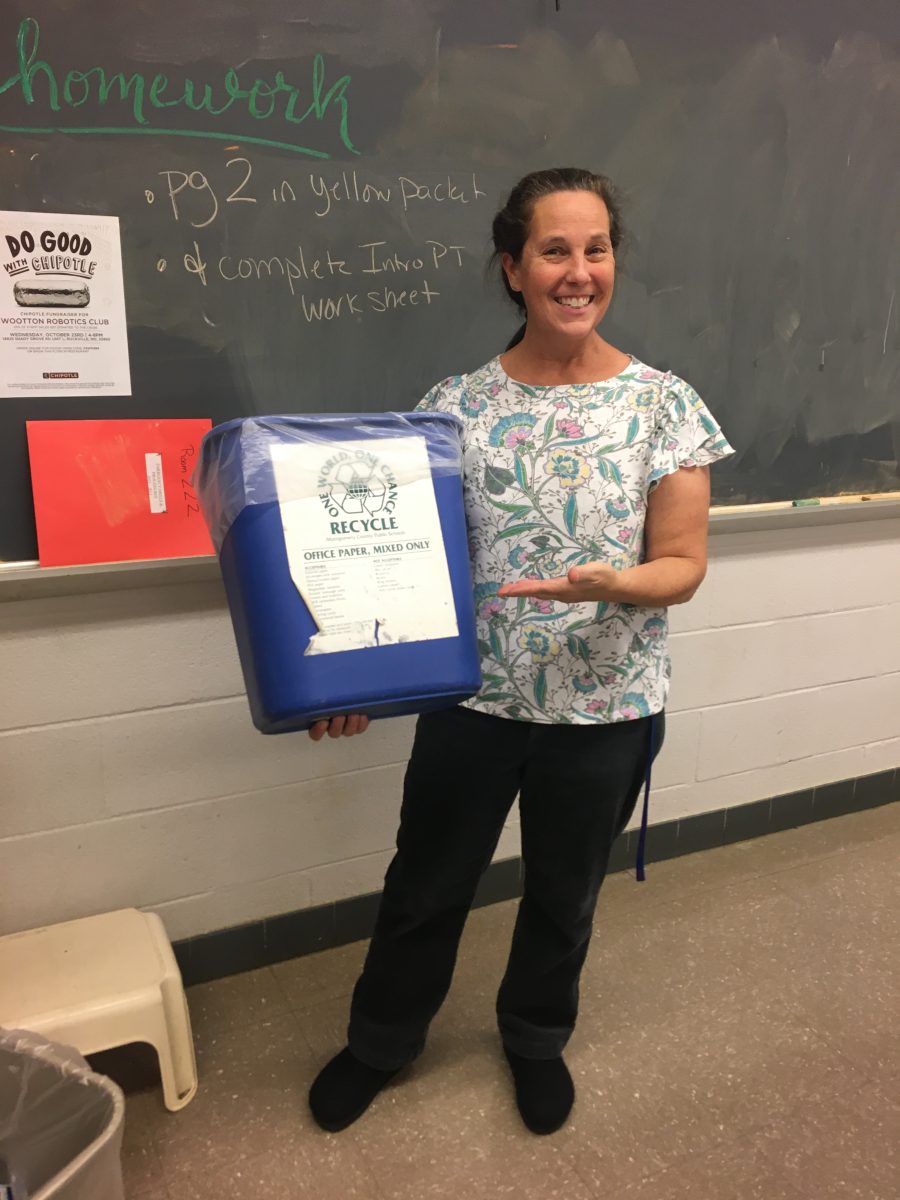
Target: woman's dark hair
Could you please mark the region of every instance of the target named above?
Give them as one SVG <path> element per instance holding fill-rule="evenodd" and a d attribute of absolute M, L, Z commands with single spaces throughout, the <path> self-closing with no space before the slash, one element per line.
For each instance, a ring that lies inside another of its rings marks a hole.
<path fill-rule="evenodd" d="M 536 202 L 543 197 L 566 191 L 587 191 L 597 195 L 604 203 L 610 216 L 610 239 L 615 253 L 624 237 L 620 196 L 612 181 L 605 176 L 576 168 L 554 168 L 531 173 L 522 178 L 513 188 L 504 206 L 495 216 L 492 228 L 494 251 L 489 261 L 488 270 L 501 261 L 502 255 L 509 254 L 513 261 L 518 262 L 527 239 Z M 501 265 L 501 279 L 507 295 L 524 314 L 525 306 L 522 294 L 513 290 Z M 506 349 L 520 342 L 525 331 L 524 323 Z"/>

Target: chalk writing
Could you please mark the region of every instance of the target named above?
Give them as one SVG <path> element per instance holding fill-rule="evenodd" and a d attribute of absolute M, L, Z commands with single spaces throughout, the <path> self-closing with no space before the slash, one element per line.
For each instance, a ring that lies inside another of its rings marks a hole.
<path fill-rule="evenodd" d="M 226 204 L 238 202 L 267 203 L 270 195 L 272 204 L 298 203 L 298 188 L 301 202 L 319 219 L 340 211 L 347 205 L 393 205 L 406 211 L 414 205 L 465 205 L 484 197 L 474 174 L 464 176 L 465 183 L 454 182 L 452 175 L 437 184 L 418 182 L 399 175 L 395 182 L 367 179 L 358 170 L 343 170 L 331 178 L 323 174 L 309 174 L 304 182 L 282 178 L 272 186 L 268 181 L 258 182 L 254 163 L 245 156 L 229 158 L 224 166 L 229 177 L 222 179 L 221 170 L 167 169 L 157 173 L 164 183 L 173 218 L 177 222 L 190 215 L 195 228 L 205 228 L 222 215 Z M 153 188 L 144 187 L 146 203 L 152 204 L 156 198 Z M 226 188 L 231 190 L 222 198 Z"/>
<path fill-rule="evenodd" d="M 330 152 L 290 142 L 217 130 L 173 128 L 150 124 L 150 111 L 162 118 L 162 109 L 181 108 L 216 119 L 233 109 L 254 121 L 270 121 L 296 127 L 311 119 L 320 123 L 335 118 L 340 142 L 350 153 L 359 154 L 351 140 L 349 128 L 350 105 L 348 93 L 352 78 L 347 73 L 326 89 L 326 64 L 322 54 L 314 54 L 308 95 L 302 97 L 300 88 L 287 81 L 283 70 L 274 70 L 274 81 L 257 78 L 248 86 L 242 86 L 237 69 L 229 66 L 216 84 L 185 78 L 173 82 L 161 71 L 149 78 L 142 73 L 109 72 L 103 67 L 57 68 L 38 56 L 40 29 L 37 19 L 26 17 L 19 24 L 16 42 L 17 70 L 0 84 L 0 95 L 17 90 L 27 105 L 55 114 L 83 108 L 105 111 L 112 99 L 114 111 L 122 114 L 135 125 L 77 125 L 39 124 L 24 126 L 0 125 L 0 129 L 10 132 L 92 134 L 149 134 L 248 142 L 327 159 Z"/>
<path fill-rule="evenodd" d="M 405 210 L 409 208 L 411 203 L 429 200 L 439 203 L 449 202 L 467 204 L 486 195 L 477 186 L 475 174 L 471 178 L 472 186 L 470 191 L 455 184 L 449 176 L 445 180 L 433 186 L 417 182 L 404 176 L 399 178 L 402 202 Z"/>
<path fill-rule="evenodd" d="M 196 239 L 193 244 L 194 248 L 194 254 L 186 253 L 183 258 L 183 264 L 185 268 L 189 273 L 197 275 L 204 287 L 207 285 L 206 270 L 207 264 L 203 259 Z"/>
<path fill-rule="evenodd" d="M 427 280 L 423 280 L 419 289 L 396 291 L 386 285 L 380 292 L 367 292 L 367 298 L 373 311 L 381 313 L 400 308 L 416 307 L 423 303 L 429 306 L 440 293 L 432 290 L 429 286 Z"/>
<path fill-rule="evenodd" d="M 393 201 L 401 205 L 406 212 L 413 205 L 424 202 L 461 204 L 465 205 L 485 197 L 485 192 L 478 187 L 475 173 L 471 174 L 463 186 L 448 176 L 436 184 L 418 182 L 406 176 L 398 176 L 395 185 L 380 180 L 378 184 L 364 180 L 356 170 L 346 171 L 330 180 L 321 174 L 310 174 L 308 178 L 309 188 L 316 200 L 314 212 L 317 217 L 326 217 L 339 206 L 346 203 L 367 205 L 373 203 L 387 204 Z"/>
<path fill-rule="evenodd" d="M 182 260 L 185 272 L 198 278 L 204 289 L 214 280 L 224 286 L 283 286 L 299 305 L 299 313 L 307 325 L 327 324 L 349 318 L 358 321 L 368 314 L 378 315 L 429 307 L 441 297 L 441 290 L 433 286 L 435 273 L 457 275 L 464 267 L 465 246 L 432 238 L 403 251 L 383 240 L 362 243 L 341 255 L 328 245 L 314 251 L 299 243 L 290 252 L 267 255 L 231 253 L 208 259 L 196 238 Z M 346 287 L 340 291 L 323 293 L 316 286 L 329 280 L 375 275 L 412 276 L 415 286 L 386 285 L 374 290 Z M 174 216 L 179 219 L 178 197 L 183 190 L 208 193 L 214 202 L 215 197 L 201 172 L 162 172 L 167 177 Z M 190 222 L 194 226 L 207 225 L 212 218 L 208 215 L 204 222 Z"/>
<path fill-rule="evenodd" d="M 313 195 L 322 201 L 322 207 L 314 209 L 316 217 L 324 217 L 330 213 L 333 205 L 344 200 L 367 204 L 375 201 L 386 203 L 390 201 L 392 189 L 388 186 L 380 187 L 364 181 L 361 186 L 356 170 L 349 173 L 343 170 L 339 179 L 328 183 L 323 175 L 309 175 L 309 185 Z"/>
<path fill-rule="evenodd" d="M 344 293 L 335 299 L 328 297 L 316 300 L 308 300 L 304 294 L 300 296 L 303 314 L 307 322 L 322 321 L 330 321 L 342 315 L 361 315 L 363 311 L 358 304 L 358 294 Z"/>
<path fill-rule="evenodd" d="M 194 191 L 207 193 L 212 209 L 206 220 L 198 222 L 191 222 L 194 228 L 203 228 L 212 223 L 219 211 L 218 200 L 205 175 L 199 171 L 186 172 L 165 170 L 158 173 L 166 179 L 169 197 L 174 217 L 176 221 L 180 220 L 180 212 L 177 197 L 186 187 Z M 180 176 L 180 183 L 172 182 Z"/>
<path fill-rule="evenodd" d="M 388 244 L 384 241 L 360 244 L 360 249 L 365 252 L 367 265 L 361 269 L 364 274 L 398 273 L 423 270 L 427 258 L 415 255 L 405 258 L 396 251 L 390 252 L 384 257 L 381 248 Z M 436 241 L 429 240 L 427 244 L 430 249 L 427 255 L 436 270 L 440 268 L 440 260 L 452 252 L 458 267 L 463 266 L 462 253 L 465 248 L 459 245 L 448 246 Z"/>
<path fill-rule="evenodd" d="M 279 188 L 272 188 L 273 201 L 285 203 L 285 202 L 296 202 L 296 193 L 288 180 L 282 180 Z"/>
<path fill-rule="evenodd" d="M 194 228 L 205 228 L 214 221 L 220 210 L 218 198 L 207 177 L 203 172 L 196 170 L 188 172 L 177 170 L 165 170 L 158 173 L 166 180 L 167 189 L 174 219 L 179 222 L 181 215 L 178 197 L 187 187 L 191 191 L 205 194 L 211 207 L 205 221 L 190 221 Z M 246 169 L 239 183 L 225 199 L 225 203 L 241 202 L 257 204 L 256 196 L 242 194 L 250 180 L 252 173 L 252 166 L 249 160 L 243 157 L 238 157 L 227 160 L 226 168 L 242 163 Z M 145 189 L 145 197 L 148 203 L 153 203 L 154 193 Z"/>
<path fill-rule="evenodd" d="M 241 194 L 249 181 L 252 173 L 252 167 L 249 161 L 243 157 L 237 157 L 227 161 L 226 168 L 242 162 L 246 168 L 246 174 L 231 194 L 226 198 L 226 202 L 236 202 L 257 203 L 257 198 Z"/>
<path fill-rule="evenodd" d="M 230 282 L 238 280 L 281 278 L 286 280 L 291 293 L 295 294 L 295 283 L 301 280 L 322 280 L 328 276 L 349 275 L 353 272 L 347 268 L 345 260 L 334 257 L 329 249 L 324 250 L 324 260 L 319 257 L 307 259 L 302 246 L 298 246 L 295 258 L 276 255 L 264 258 L 224 255 L 219 258 L 217 266 L 219 274 L 223 280 Z M 194 257 L 200 256 L 198 250 Z"/>
<path fill-rule="evenodd" d="M 440 302 L 446 283 L 461 278 L 471 254 L 466 246 L 450 238 L 375 238 L 342 245 L 337 231 L 338 246 L 301 243 L 259 254 L 257 247 L 241 246 L 241 205 L 257 206 L 299 204 L 312 216 L 330 218 L 355 206 L 393 206 L 404 211 L 416 206 L 452 206 L 476 202 L 485 196 L 474 175 L 368 177 L 363 171 L 348 169 L 331 173 L 309 173 L 292 181 L 264 168 L 259 172 L 250 158 L 241 155 L 205 170 L 168 168 L 157 172 L 173 221 L 199 231 L 227 226 L 227 253 L 214 252 L 199 239 L 193 239 L 189 249 L 179 251 L 184 271 L 198 280 L 203 289 L 263 288 L 286 291 L 294 302 L 301 325 L 316 327 L 428 308 Z M 152 188 L 144 189 L 147 204 L 156 197 Z M 255 220 L 244 231 L 257 233 L 259 226 Z M 166 257 L 158 257 L 158 270 L 165 270 Z M 214 325 L 204 313 L 197 314 L 208 324 Z"/>

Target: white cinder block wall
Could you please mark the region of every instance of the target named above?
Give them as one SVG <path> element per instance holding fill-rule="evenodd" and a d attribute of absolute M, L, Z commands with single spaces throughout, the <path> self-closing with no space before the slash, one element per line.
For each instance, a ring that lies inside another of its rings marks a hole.
<path fill-rule="evenodd" d="M 395 831 L 402 773 L 414 723 L 409 719 L 379 722 L 365 736 L 314 745 L 303 735 L 261 736 L 250 725 L 221 586 L 211 581 L 0 603 L 0 934 L 131 904 L 155 909 L 176 939 L 379 889 Z M 693 603 L 672 610 L 674 674 L 667 743 L 654 775 L 653 822 L 743 803 L 900 764 L 900 519 L 846 525 L 713 536 L 710 575 Z M 497 857 L 518 853 L 515 819 L 505 832 Z"/>

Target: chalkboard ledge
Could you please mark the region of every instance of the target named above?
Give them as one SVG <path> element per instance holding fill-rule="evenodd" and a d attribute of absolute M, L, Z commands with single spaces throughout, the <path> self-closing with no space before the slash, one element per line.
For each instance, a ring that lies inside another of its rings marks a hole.
<path fill-rule="evenodd" d="M 217 559 L 212 555 L 167 559 L 134 561 L 48 568 L 42 568 L 35 562 L 0 564 L 0 602 L 7 602 L 163 586 L 210 582 L 220 579 Z"/>
<path fill-rule="evenodd" d="M 210 555 L 183 558 L 50 568 L 42 568 L 35 562 L 0 564 L 0 602 L 5 602 L 173 585 L 213 582 L 220 579 L 217 559 Z M 743 508 L 718 507 L 711 510 L 710 535 L 816 527 L 888 519 L 900 519 L 900 499 L 890 499 L 861 501 L 856 499 L 843 502 L 830 500 L 817 506 L 801 507 L 762 505 Z"/>
<path fill-rule="evenodd" d="M 900 493 L 892 492 L 883 498 L 833 497 L 815 503 L 803 502 L 796 508 L 789 502 L 756 505 L 712 507 L 710 519 L 710 534 L 715 534 L 787 529 L 808 528 L 831 525 L 838 525 L 884 519 L 900 519 Z"/>

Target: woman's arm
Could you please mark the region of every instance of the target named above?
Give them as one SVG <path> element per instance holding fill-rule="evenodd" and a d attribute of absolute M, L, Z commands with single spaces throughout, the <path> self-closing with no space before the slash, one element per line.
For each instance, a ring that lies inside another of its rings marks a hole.
<path fill-rule="evenodd" d="M 618 570 L 600 562 L 573 567 L 566 576 L 550 580 L 525 580 L 501 586 L 500 596 L 532 596 L 572 603 L 583 601 L 606 601 L 648 607 L 664 607 L 690 600 L 705 576 L 707 559 L 706 550 L 710 489 L 708 467 L 686 468 L 663 478 L 649 495 L 645 528 L 646 561 L 639 566 Z M 309 729 L 309 737 L 316 742 L 326 735 L 333 738 L 366 732 L 369 718 L 358 714 L 318 722 Z"/>
<path fill-rule="evenodd" d="M 645 563 L 618 571 L 602 561 L 573 567 L 566 576 L 550 580 L 525 580 L 501 586 L 499 596 L 531 596 L 569 603 L 584 601 L 604 601 L 648 607 L 663 607 L 687 601 L 692 597 L 705 576 L 707 561 L 707 535 L 710 494 L 708 467 L 685 467 L 661 479 L 649 495 L 645 525 Z"/>

